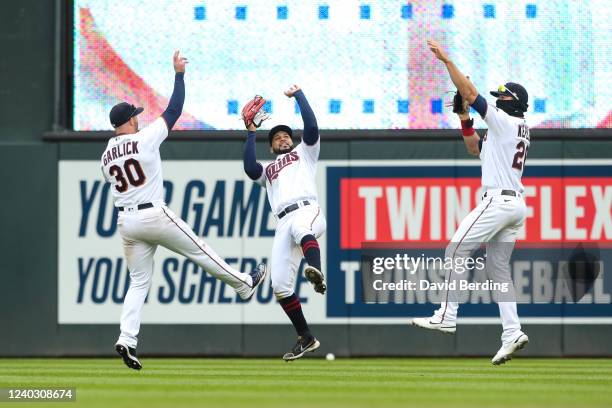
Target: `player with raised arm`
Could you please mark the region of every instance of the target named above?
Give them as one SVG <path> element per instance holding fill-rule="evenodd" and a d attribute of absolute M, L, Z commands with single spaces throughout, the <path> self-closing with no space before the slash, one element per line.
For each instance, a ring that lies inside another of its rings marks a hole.
<path fill-rule="evenodd" d="M 486 266 L 487 272 L 498 281 L 508 283 L 511 293 L 502 301 L 498 302 L 503 329 L 501 347 L 492 360 L 494 365 L 502 364 L 509 360 L 514 352 L 525 347 L 529 340 L 526 334 L 521 331 L 510 270 L 509 261 L 518 231 L 524 224 L 526 207 L 523 197 L 524 188 L 521 179 L 530 142 L 529 129 L 523 116 L 528 107 L 528 94 L 524 87 L 516 83 L 506 83 L 490 94 L 497 98 L 495 105 L 489 105 L 466 76 L 462 74 L 437 42 L 429 40 L 427 44 L 436 57 L 445 64 L 451 79 L 464 102 L 463 109 L 458 109 L 464 142 L 469 153 L 481 158 L 482 186 L 482 201 L 463 220 L 453 236 L 447 250 L 447 256 L 454 258 L 470 256 L 482 243 L 486 243 L 487 257 Z M 415 326 L 455 334 L 458 302 L 450 298 L 447 290 L 445 300 L 431 318 L 415 318 L 412 322 Z M 477 111 L 488 126 L 487 132 L 481 138 L 473 128 L 473 120 L 469 118 L 467 103 Z M 447 275 L 447 282 L 456 279 L 451 268 Z"/>
<path fill-rule="evenodd" d="M 101 159 L 101 167 L 105 180 L 110 183 L 115 206 L 119 212 L 117 225 L 123 241 L 123 248 L 130 275 L 130 285 L 124 300 L 120 326 L 121 332 L 115 347 L 127 366 L 134 369 L 141 369 L 142 365 L 136 355 L 137 337 L 140 328 L 142 307 L 152 282 L 155 250 L 160 245 L 186 257 L 198 265 L 206 272 L 226 283 L 234 289 L 242 299 L 249 299 L 266 276 L 267 268 L 261 263 L 249 275 L 233 269 L 196 235 L 186 223 L 175 215 L 164 203 L 162 167 L 159 148 L 181 115 L 185 96 L 184 74 L 187 61 L 176 51 L 173 57 L 175 74 L 174 87 L 167 109 L 152 123 L 139 131 L 137 115 L 144 109 L 124 102 L 115 105 L 108 116 L 116 134 L 110 139 Z"/>
<path fill-rule="evenodd" d="M 256 129 L 265 117 L 259 109 L 265 101 L 258 96 L 243 109 L 243 118 L 248 130 L 247 140 L 244 147 L 244 169 L 247 175 L 266 189 L 271 209 L 278 219 L 271 256 L 271 281 L 274 294 L 296 330 L 298 337 L 297 342 L 291 350 L 283 356 L 283 360 L 290 361 L 300 358 L 307 352 L 312 352 L 321 345 L 310 331 L 302 310 L 299 298 L 294 292 L 296 274 L 303 256 L 308 264 L 304 270 L 305 277 L 314 285 L 315 292 L 325 294 L 326 287 L 321 269 L 320 249 L 317 240 L 326 230 L 326 222 L 318 202 L 315 177 L 320 148 L 320 139 L 316 118 L 303 92 L 296 84 L 284 92 L 287 97 L 296 97 L 304 124 L 302 143 L 294 146 L 292 129 L 285 125 L 274 126 L 267 134 L 271 153 L 276 154 L 276 160 L 265 164 L 257 163 L 255 151 Z M 248 110 L 256 116 L 247 116 Z"/>

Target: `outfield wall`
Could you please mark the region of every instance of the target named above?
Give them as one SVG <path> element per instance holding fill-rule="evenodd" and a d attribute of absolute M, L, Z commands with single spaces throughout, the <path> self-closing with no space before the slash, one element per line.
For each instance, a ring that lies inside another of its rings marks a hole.
<path fill-rule="evenodd" d="M 2 261 L 2 355 L 111 355 L 127 272 L 121 256 L 120 241 L 114 225 L 110 198 L 101 181 L 97 159 L 105 144 L 97 142 L 52 142 L 27 145 L 4 144 L 0 150 L 2 173 L 14 192 L 3 201 Z M 490 355 L 497 350 L 500 332 L 495 305 L 470 305 L 463 308 L 465 318 L 454 337 L 419 331 L 407 325 L 409 317 L 430 313 L 432 305 L 363 305 L 347 272 L 355 262 L 354 245 L 365 232 L 359 223 L 359 203 L 351 196 L 365 181 L 368 186 L 426 186 L 426 194 L 454 185 L 458 197 L 467 197 L 473 207 L 478 185 L 478 162 L 465 155 L 460 141 L 323 141 L 318 177 L 321 204 L 327 215 L 328 231 L 321 241 L 329 280 L 329 293 L 323 298 L 301 280 L 298 288 L 306 313 L 323 344 L 322 351 L 345 355 Z M 293 341 L 293 332 L 267 287 L 260 289 L 250 304 L 241 304 L 218 284 L 214 287 L 200 271 L 169 252 L 158 251 L 154 286 L 145 309 L 141 347 L 142 353 L 188 355 L 278 355 Z M 195 228 L 214 249 L 237 266 L 269 258 L 274 223 L 265 206 L 264 194 L 243 177 L 240 162 L 242 141 L 230 140 L 201 142 L 169 141 L 162 148 L 169 205 Z M 586 232 L 587 241 L 596 242 L 604 256 L 611 240 L 606 226 L 610 215 L 609 203 L 603 199 L 610 186 L 612 143 L 605 140 L 533 140 L 524 181 L 534 196 L 527 199 L 534 209 L 524 239 L 548 241 L 548 247 L 561 247 Z M 605 300 L 610 288 L 604 283 L 591 303 L 578 305 L 519 305 L 531 343 L 526 355 L 611 355 L 610 302 Z M 448 232 L 445 223 L 461 216 L 461 210 L 448 220 L 445 211 L 426 200 L 420 230 L 406 228 L 407 240 L 432 241 L 432 236 L 444 241 Z M 393 238 L 385 227 L 383 210 L 377 220 L 379 239 Z M 567 211 L 567 189 L 585 191 Z M 543 213 L 551 213 L 552 239 L 549 228 L 542 229 Z M 443 220 L 438 235 L 431 228 L 431 216 Z M 543 204 L 542 198 L 548 185 L 554 200 Z M 262 142 L 258 147 L 258 157 L 270 158 Z M 555 232 L 557 228 L 562 228 L 560 239 Z"/>

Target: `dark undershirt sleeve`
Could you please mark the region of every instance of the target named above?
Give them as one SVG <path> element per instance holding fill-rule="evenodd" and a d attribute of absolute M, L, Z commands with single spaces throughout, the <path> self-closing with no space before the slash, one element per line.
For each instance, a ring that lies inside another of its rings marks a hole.
<path fill-rule="evenodd" d="M 253 180 L 258 180 L 261 176 L 263 172 L 263 167 L 260 163 L 256 161 L 255 142 L 255 132 L 248 131 L 248 135 L 247 140 L 244 146 L 243 165 L 245 173 Z"/>
<path fill-rule="evenodd" d="M 315 115 L 310 106 L 304 94 L 300 89 L 293 95 L 296 99 L 300 109 L 301 114 L 304 124 L 303 141 L 308 145 L 314 145 L 318 141 L 319 137 L 318 127 Z"/>
<path fill-rule="evenodd" d="M 169 101 L 168 107 L 166 109 L 161 115 L 166 122 L 168 130 L 171 130 L 181 115 L 185 98 L 184 72 L 177 72 L 175 75 L 174 89 Z"/>
<path fill-rule="evenodd" d="M 483 119 L 486 115 L 488 106 L 486 101 L 484 97 L 483 97 L 479 94 L 471 105 L 480 115 Z"/>

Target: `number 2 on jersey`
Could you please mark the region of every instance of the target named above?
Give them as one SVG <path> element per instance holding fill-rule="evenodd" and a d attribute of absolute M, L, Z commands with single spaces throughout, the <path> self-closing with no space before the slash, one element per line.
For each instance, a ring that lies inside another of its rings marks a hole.
<path fill-rule="evenodd" d="M 122 193 L 128 190 L 129 184 L 136 187 L 144 184 L 146 177 L 139 162 L 133 158 L 124 161 L 123 169 L 117 165 L 114 165 L 109 168 L 109 174 L 115 178 L 116 182 L 115 187 L 118 192 Z M 133 172 L 137 173 L 135 178 Z M 127 181 L 125 177 L 125 176 L 127 176 Z"/>
<path fill-rule="evenodd" d="M 526 155 L 528 151 L 528 146 L 527 148 L 524 141 L 521 141 L 516 145 L 517 151 L 514 156 L 512 167 L 520 171 L 522 171 L 524 163 L 526 159 Z"/>

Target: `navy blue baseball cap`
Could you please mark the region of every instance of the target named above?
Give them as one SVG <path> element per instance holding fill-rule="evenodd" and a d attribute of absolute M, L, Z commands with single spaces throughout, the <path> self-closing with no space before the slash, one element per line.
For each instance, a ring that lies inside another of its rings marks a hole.
<path fill-rule="evenodd" d="M 288 133 L 292 140 L 293 138 L 292 130 L 289 126 L 285 125 L 278 125 L 276 126 L 275 126 L 269 131 L 268 136 L 269 140 L 269 144 L 272 145 L 272 140 L 275 134 L 281 131 Z"/>
<path fill-rule="evenodd" d="M 489 93 L 493 96 L 498 97 L 502 95 L 511 96 L 514 100 L 518 101 L 525 111 L 527 111 L 528 105 L 528 94 L 525 88 L 521 84 L 509 82 L 499 86 L 497 91 L 492 91 Z"/>
<path fill-rule="evenodd" d="M 110 121 L 113 127 L 116 128 L 128 122 L 130 118 L 136 116 L 145 110 L 141 107 L 136 107 L 133 105 L 126 102 L 122 102 L 115 105 L 111 110 L 109 116 Z"/>

